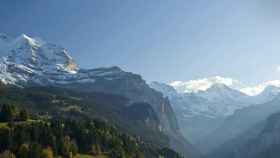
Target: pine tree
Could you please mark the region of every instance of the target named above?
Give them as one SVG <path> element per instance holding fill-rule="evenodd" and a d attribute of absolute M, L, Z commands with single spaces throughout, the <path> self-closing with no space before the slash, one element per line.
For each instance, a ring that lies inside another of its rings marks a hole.
<path fill-rule="evenodd" d="M 10 105 L 5 104 L 3 105 L 2 106 L 0 114 L 0 121 L 4 122 L 8 122 L 9 120 L 9 122 L 14 120 L 16 115 L 16 111 L 15 107 Z"/>
<path fill-rule="evenodd" d="M 0 138 L 1 136 L 0 143 L 0 151 L 11 148 L 12 144 L 13 144 L 12 131 L 10 128 L 1 128 L 0 131 Z"/>

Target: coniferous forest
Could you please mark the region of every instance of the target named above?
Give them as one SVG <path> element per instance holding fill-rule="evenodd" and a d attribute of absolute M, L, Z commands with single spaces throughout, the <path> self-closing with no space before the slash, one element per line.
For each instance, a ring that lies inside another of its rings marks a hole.
<path fill-rule="evenodd" d="M 40 158 L 65 157 L 69 158 L 74 157 L 81 157 L 81 154 L 118 158 L 133 157 L 138 158 L 145 157 L 145 155 L 149 155 L 153 157 L 161 156 L 172 154 L 172 157 L 178 157 L 180 156 L 168 149 L 155 149 L 151 146 L 142 142 L 135 137 L 120 133 L 117 129 L 101 121 L 85 119 L 86 120 L 74 120 L 63 118 L 44 119 L 37 116 L 32 116 L 24 109 L 19 109 L 15 106 L 3 104 L 5 105 L 1 105 L 0 119 L 1 123 L 0 134 L 0 149 L 2 153 L 0 157 L 13 157 L 26 158 L 30 157 L 35 158 Z"/>
<path fill-rule="evenodd" d="M 167 148 L 151 143 L 145 142 L 141 137 L 124 132 L 116 126 L 107 121 L 102 120 L 89 117 L 74 109 L 57 113 L 52 112 L 53 108 L 57 108 L 59 101 L 64 99 L 64 105 L 61 101 L 61 107 L 67 107 L 65 99 L 57 96 L 55 100 L 47 94 L 55 94 L 51 93 L 47 93 L 43 90 L 31 94 L 32 90 L 23 90 L 21 95 L 19 88 L 1 86 L 0 107 L 0 158 L 50 158 L 55 157 L 76 158 L 90 157 L 104 158 L 108 157 L 115 158 L 132 158 L 155 157 L 180 158 L 179 154 Z M 38 109 L 51 112 L 43 112 Z M 22 98 L 27 98 L 28 102 Z M 44 108 L 39 106 L 48 106 Z M 41 105 L 36 105 L 36 103 Z"/>

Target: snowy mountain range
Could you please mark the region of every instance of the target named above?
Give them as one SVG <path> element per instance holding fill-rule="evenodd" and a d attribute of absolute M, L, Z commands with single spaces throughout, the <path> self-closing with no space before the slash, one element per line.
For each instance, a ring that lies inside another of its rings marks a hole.
<path fill-rule="evenodd" d="M 184 82 L 180 81 L 172 82 L 171 84 L 167 84 L 156 82 L 152 82 L 150 86 L 168 97 L 173 107 L 183 134 L 194 144 L 201 142 L 224 123 L 226 119 L 235 114 L 235 112 L 249 107 L 253 107 L 259 104 L 265 103 L 270 101 L 280 94 L 280 89 L 277 81 L 272 81 L 261 84 L 254 87 L 249 87 L 245 90 L 243 85 L 238 81 L 229 78 L 216 77 L 195 80 Z M 252 95 L 252 89 L 259 92 Z"/>
<path fill-rule="evenodd" d="M 280 93 L 280 81 L 276 80 L 263 83 L 256 86 L 246 86 L 239 81 L 229 78 L 225 78 L 218 76 L 213 77 L 183 82 L 181 81 L 175 81 L 168 84 L 153 82 L 149 85 L 153 88 L 161 92 L 171 100 L 171 102 L 176 102 L 174 106 L 178 105 L 178 102 L 180 102 L 180 107 L 190 110 L 195 111 L 195 114 L 201 114 L 206 116 L 205 114 L 208 110 L 208 116 L 214 117 L 218 117 L 232 115 L 234 111 L 254 104 L 258 104 L 270 101 L 271 100 Z M 201 100 L 194 103 L 188 103 L 194 98 Z"/>
<path fill-rule="evenodd" d="M 213 117 L 221 117 L 230 115 L 234 113 L 234 111 L 248 105 L 248 96 L 238 91 L 221 84 L 217 84 L 212 86 L 206 91 L 201 91 L 194 93 L 180 93 L 171 86 L 167 85 L 164 85 L 161 83 L 154 82 L 149 85 L 153 88 L 163 93 L 167 97 L 169 98 L 171 102 L 175 109 L 177 109 L 181 114 L 184 110 L 183 116 L 184 118 L 199 116 L 208 117 L 212 118 Z M 169 91 L 163 91 L 167 89 L 158 88 L 160 85 L 164 87 L 169 87 Z"/>
<path fill-rule="evenodd" d="M 239 81 L 231 78 L 229 78 L 218 76 L 213 76 L 215 77 L 204 78 L 195 80 L 185 81 L 174 81 L 167 85 L 173 86 L 171 87 L 175 88 L 178 92 L 179 93 L 196 93 L 200 91 L 206 91 L 214 85 L 219 84 L 227 86 L 231 88 L 239 91 L 247 95 L 251 96 L 255 96 L 261 94 L 267 87 L 271 86 L 280 88 L 280 80 L 274 80 L 265 82 L 254 86 L 250 86 L 246 85 Z"/>

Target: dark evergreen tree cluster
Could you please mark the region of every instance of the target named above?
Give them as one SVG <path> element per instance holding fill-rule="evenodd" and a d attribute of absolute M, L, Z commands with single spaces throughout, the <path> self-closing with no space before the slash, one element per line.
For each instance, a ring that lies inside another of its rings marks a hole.
<path fill-rule="evenodd" d="M 143 115 L 132 115 L 139 112 L 137 109 L 127 109 L 126 103 L 126 99 L 118 96 L 96 93 L 77 94 L 72 91 L 56 88 L 22 88 L 4 86 L 0 84 L 0 158 L 36 158 L 55 157 L 108 158 L 157 158 L 161 157 L 166 158 L 179 158 L 180 156 L 172 150 L 163 147 L 168 146 L 168 138 L 161 133 L 142 122 L 141 119 L 151 115 L 149 111 L 143 111 Z M 105 121 L 98 121 L 97 118 Z M 154 119 L 156 125 L 157 119 Z"/>
<path fill-rule="evenodd" d="M 0 122 L 5 122 L 20 121 L 24 121 L 28 120 L 29 116 L 29 114 L 26 109 L 20 109 L 16 108 L 16 106 L 5 104 L 1 105 L 0 106 Z"/>
<path fill-rule="evenodd" d="M 162 149 L 162 150 L 149 146 L 133 137 L 119 132 L 116 128 L 111 126 L 104 122 L 96 120 L 87 119 L 77 120 L 64 118 L 60 118 L 29 120 L 27 119 L 29 115 L 25 110 L 19 110 L 14 106 L 2 105 L 1 112 L 1 118 L 2 124 L 6 122 L 6 126 L 0 127 L 0 158 L 4 157 L 35 158 L 44 158 L 61 157 L 70 158 L 77 157 L 80 153 L 94 156 L 103 155 L 113 158 L 130 158 L 155 157 L 162 156 L 168 158 L 176 158 L 180 155 L 170 150 Z M 13 119 L 17 117 L 26 119 L 25 120 L 21 119 L 17 121 Z M 7 123 L 12 120 L 14 121 L 11 123 Z"/>

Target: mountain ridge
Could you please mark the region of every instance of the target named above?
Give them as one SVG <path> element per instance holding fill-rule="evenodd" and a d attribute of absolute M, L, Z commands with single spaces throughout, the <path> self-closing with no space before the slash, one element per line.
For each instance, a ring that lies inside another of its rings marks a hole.
<path fill-rule="evenodd" d="M 173 87 L 163 83 L 153 82 L 149 85 L 153 88 L 163 93 L 167 97 L 168 97 L 173 107 L 177 117 L 182 132 L 187 139 L 188 137 L 192 144 L 193 144 L 203 152 L 201 153 L 207 152 L 212 149 L 215 145 L 215 143 L 221 143 L 226 140 L 226 133 L 220 134 L 215 135 L 215 133 L 222 132 L 228 128 L 220 128 L 226 125 L 230 125 L 227 119 L 232 117 L 238 112 L 244 109 L 250 109 L 257 105 L 272 101 L 276 97 L 278 96 L 279 88 L 273 86 L 269 86 L 260 94 L 256 96 L 249 96 L 243 93 L 224 84 L 218 83 L 214 84 L 209 87 L 204 91 L 200 91 L 189 93 L 180 93 Z M 223 140 L 216 142 L 215 140 L 223 136 Z M 206 139 L 208 143 L 204 143 Z M 216 139 L 209 139 L 213 137 Z M 265 109 L 267 107 L 262 107 Z"/>
<path fill-rule="evenodd" d="M 140 75 L 124 71 L 118 67 L 101 68 L 91 69 L 83 69 L 78 66 L 72 57 L 68 54 L 67 50 L 59 46 L 45 42 L 41 40 L 34 39 L 25 35 L 23 35 L 11 41 L 11 47 L 7 47 L 3 54 L 8 54 L 8 57 L 2 57 L 0 64 L 0 79 L 2 83 L 9 85 L 15 85 L 20 87 L 39 86 L 49 86 L 66 88 L 70 90 L 74 90 L 78 92 L 85 92 L 90 93 L 97 92 L 124 96 L 130 100 L 129 105 L 140 102 L 150 104 L 157 115 L 160 123 L 159 129 L 167 135 L 170 139 L 170 146 L 184 155 L 196 155 L 193 157 L 198 157 L 198 152 L 193 148 L 191 144 L 187 142 L 180 132 L 176 117 L 168 99 L 164 97 L 161 93 L 156 91 L 148 86 L 146 82 Z"/>
<path fill-rule="evenodd" d="M 217 76 L 213 76 L 215 77 L 211 77 L 193 80 L 185 81 L 175 81 L 168 83 L 168 84 L 176 89 L 178 93 L 197 93 L 202 91 L 206 91 L 214 85 L 219 84 L 225 85 L 229 87 L 230 88 L 237 90 L 249 96 L 255 96 L 260 95 L 268 86 L 280 87 L 280 80 L 272 80 L 268 81 L 255 85 L 247 85 L 243 83 L 238 80 L 227 77 Z"/>

